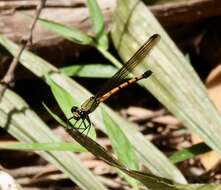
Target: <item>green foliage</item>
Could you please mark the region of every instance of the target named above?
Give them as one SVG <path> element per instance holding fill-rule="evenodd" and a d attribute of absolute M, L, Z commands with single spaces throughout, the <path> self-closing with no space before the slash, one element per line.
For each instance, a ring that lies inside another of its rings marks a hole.
<path fill-rule="evenodd" d="M 170 155 L 170 159 L 173 163 L 177 163 L 182 161 L 187 160 L 191 158 L 195 157 L 201 154 L 206 153 L 212 150 L 207 146 L 207 145 L 203 143 L 199 143 L 199 144 L 194 145 L 189 148 L 186 148 L 176 152 L 171 156 Z"/>
<path fill-rule="evenodd" d="M 118 5 L 115 14 L 114 25 L 112 35 L 114 43 L 123 60 L 127 60 L 148 36 L 157 31 L 162 37 L 162 41 L 157 48 L 155 48 L 149 59 L 144 60 L 144 65 L 148 62 L 148 69 L 153 70 L 153 76 L 149 79 L 142 82 L 142 85 L 158 98 L 183 124 L 200 135 L 209 146 L 221 153 L 219 133 L 220 135 L 220 116 L 210 101 L 201 82 L 192 68 L 151 14 L 142 3 L 138 3 L 131 0 L 118 1 Z M 220 189 L 220 185 L 206 184 L 198 185 L 182 185 L 176 183 L 186 183 L 185 179 L 177 168 L 155 147 L 137 130 L 136 126 L 126 121 L 107 107 L 101 104 L 97 110 L 91 115 L 92 122 L 104 132 L 107 132 L 117 155 L 119 160 L 114 159 L 111 155 L 94 141 L 87 136 L 80 134 L 77 130 L 67 129 L 72 136 L 83 146 L 88 150 L 109 164 L 144 184 L 148 188 L 156 190 L 193 190 L 200 189 L 211 190 Z M 28 106 L 23 100 L 7 89 L 0 103 L 0 125 L 5 128 L 20 141 L 32 144 L 28 145 L 11 145 L 11 148 L 27 150 L 31 149 L 36 150 L 48 150 L 48 152 L 40 152 L 44 157 L 56 165 L 83 189 L 106 189 L 72 154 L 61 152 L 50 152 L 50 150 L 67 150 L 84 151 L 81 146 L 69 147 L 61 143 L 59 139 L 55 137 L 47 127 Z M 54 95 L 57 102 L 67 118 L 71 116 L 70 109 L 72 105 L 80 105 L 84 100 L 90 96 L 89 92 L 66 76 L 59 72 L 59 70 L 44 60 L 28 51 L 24 51 L 20 57 L 20 61 L 22 65 L 44 80 L 50 87 Z M 101 12 L 96 2 L 87 0 L 87 3 L 91 17 L 95 37 L 90 36 L 77 29 L 64 26 L 64 25 L 43 19 L 38 20 L 42 25 L 69 40 L 76 43 L 82 44 L 91 45 L 98 49 L 111 63 L 118 67 L 121 65 L 119 61 L 107 51 L 108 43 L 103 20 Z M 14 57 L 18 54 L 19 47 L 4 36 L 0 35 L 0 44 L 6 48 Z M 183 153 L 178 153 L 171 158 L 173 162 L 177 162 L 199 154 L 194 148 L 189 151 L 185 152 L 185 158 L 182 158 Z M 81 69 L 82 73 L 75 67 L 67 70 L 63 68 L 63 72 L 74 74 L 89 76 L 87 70 Z M 144 173 L 137 171 L 133 171 L 138 169 L 138 164 L 144 164 L 154 175 Z M 58 116 L 50 111 L 51 115 L 64 126 L 65 124 Z M 51 142 L 55 142 L 55 146 L 51 147 Z M 136 189 L 137 185 L 127 178 L 133 184 Z M 144 66 L 143 71 L 148 70 Z M 162 176 L 165 178 L 155 176 L 155 175 Z M 103 126 L 107 127 L 105 131 Z"/>
<path fill-rule="evenodd" d="M 2 143 L 0 145 L 0 149 L 16 150 L 29 151 L 67 151 L 80 152 L 84 152 L 87 150 L 78 144 L 68 143 L 57 143 L 53 142 L 53 143 L 17 143 L 12 144 L 4 143 L 6 144 Z"/>
<path fill-rule="evenodd" d="M 24 150 L 28 150 L 29 148 L 35 150 L 40 149 L 42 150 L 47 149 L 47 151 L 36 152 L 47 160 L 55 165 L 80 187 L 83 189 L 89 189 L 104 190 L 106 189 L 90 172 L 73 153 L 66 152 L 62 151 L 50 151 L 57 149 L 57 150 L 66 149 L 71 149 L 76 151 L 80 150 L 80 146 L 75 144 L 69 146 L 62 144 L 62 141 L 58 137 L 57 138 L 49 128 L 27 104 L 23 99 L 9 89 L 7 89 L 2 85 L 0 85 L 1 98 L 0 105 L 0 127 L 6 130 L 12 135 L 20 141 L 26 144 L 18 145 L 7 145 L 9 149 Z M 4 37 L 0 35 L 0 41 L 4 41 Z M 32 58 L 30 62 L 33 65 L 32 61 L 37 59 Z M 18 47 L 16 50 L 14 48 L 13 50 L 18 51 Z M 4 42 L 10 42 L 9 40 Z M 90 181 L 86 180 L 90 178 Z M 40 71 L 38 69 L 37 73 Z M 35 144 L 40 143 L 42 144 Z"/>
<path fill-rule="evenodd" d="M 139 170 L 139 168 L 137 160 L 135 154 L 135 152 L 130 142 L 124 134 L 119 125 L 109 116 L 107 112 L 103 111 L 102 112 L 103 118 L 105 127 L 106 127 L 108 137 L 109 137 L 114 151 L 118 157 L 122 164 L 126 165 L 129 168 L 133 170 Z M 127 181 L 135 188 L 133 189 L 138 189 L 138 185 L 136 181 L 135 182 L 133 178 L 130 178 L 126 175 L 123 176 L 127 179 Z"/>
<path fill-rule="evenodd" d="M 141 3 L 134 2 L 133 0 L 124 0 L 122 1 L 118 1 L 118 4 L 114 20 L 115 24 L 112 36 L 113 41 L 123 59 L 126 61 L 148 35 L 149 36 L 156 32 L 161 35 L 162 39 L 158 45 L 151 54 L 149 59 L 144 60 L 144 64 L 148 65 L 148 69 L 152 70 L 153 73 L 149 80 L 144 80 L 140 83 L 147 89 L 173 114 L 188 128 L 198 134 L 204 141 L 204 142 L 214 150 L 221 153 L 221 140 L 218 134 L 221 134 L 221 118 L 219 113 L 209 98 L 205 87 L 188 61 L 178 49 L 148 9 Z M 130 22 L 128 25 L 128 18 L 130 16 Z M 127 30 L 125 30 L 123 26 L 127 26 Z M 131 17 L 131 11 L 133 11 L 133 15 Z M 144 23 L 150 23 L 148 24 L 142 24 Z"/>
<path fill-rule="evenodd" d="M 97 46 L 99 46 L 106 50 L 108 47 L 108 38 L 105 29 L 105 25 L 102 13 L 96 1 L 97 0 L 87 0 L 87 5 L 89 9 L 90 15 L 90 17 L 92 21 L 92 28 L 96 36 L 95 37 L 97 44 Z"/>
<path fill-rule="evenodd" d="M 93 63 L 95 64 L 79 65 L 73 65 L 61 68 L 60 71 L 66 75 L 69 76 L 87 77 L 88 78 L 109 78 L 113 76 L 117 70 L 114 66 L 102 64 Z"/>
<path fill-rule="evenodd" d="M 76 102 L 72 96 L 64 89 L 60 86 L 54 82 L 53 81 L 50 77 L 51 76 L 46 75 L 46 81 L 48 85 L 49 85 L 54 96 L 59 106 L 67 118 L 71 118 L 69 117 L 70 113 L 70 105 L 75 105 Z M 88 134 L 92 139 L 96 139 L 96 133 L 94 128 L 91 128 Z M 60 121 L 57 116 L 50 111 L 51 115 L 65 127 L 70 127 L 67 122 L 65 123 Z M 73 119 L 69 121 L 70 123 L 74 124 L 75 121 Z"/>
<path fill-rule="evenodd" d="M 93 38 L 83 32 L 75 28 L 71 28 L 55 22 L 47 20 L 48 19 L 39 19 L 39 21 L 44 27 L 57 33 L 67 39 L 76 43 L 87 45 L 94 45 Z"/>

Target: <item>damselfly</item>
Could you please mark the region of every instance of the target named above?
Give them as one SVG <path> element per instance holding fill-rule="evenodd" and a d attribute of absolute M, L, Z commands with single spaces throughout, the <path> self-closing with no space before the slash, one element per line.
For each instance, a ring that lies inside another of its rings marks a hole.
<path fill-rule="evenodd" d="M 71 111 L 73 115 L 72 117 L 68 119 L 68 126 L 70 121 L 70 120 L 74 119 L 76 120 L 73 126 L 78 129 L 83 129 L 82 134 L 88 127 L 88 131 L 89 131 L 91 126 L 91 122 L 89 116 L 89 114 L 95 110 L 101 102 L 103 102 L 116 93 L 122 89 L 142 79 L 147 78 L 152 74 L 152 70 L 148 70 L 141 75 L 128 80 L 126 82 L 122 82 L 128 75 L 143 59 L 150 51 L 156 44 L 159 41 L 160 37 L 158 34 L 154 34 L 143 44 L 129 60 L 125 63 L 121 69 L 114 74 L 112 78 L 110 78 L 104 86 L 104 87 L 99 90 L 97 94 L 91 97 L 84 102 L 83 103 L 80 107 L 72 106 Z M 81 123 L 76 127 L 77 123 L 81 120 Z"/>

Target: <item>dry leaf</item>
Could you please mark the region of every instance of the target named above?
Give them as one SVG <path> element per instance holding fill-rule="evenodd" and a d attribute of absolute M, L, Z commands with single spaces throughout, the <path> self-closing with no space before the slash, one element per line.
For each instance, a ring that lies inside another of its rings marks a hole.
<path fill-rule="evenodd" d="M 221 114 L 221 65 L 219 65 L 214 69 L 213 69 L 211 73 L 209 75 L 206 81 L 206 85 L 208 89 L 208 93 L 210 97 L 214 103 L 217 108 L 220 112 Z"/>
<path fill-rule="evenodd" d="M 207 171 L 213 168 L 220 160 L 221 156 L 217 153 L 215 151 L 211 151 L 209 152 L 198 156 L 198 157 L 200 160 L 202 164 L 206 170 Z M 202 142 L 202 141 L 199 136 L 193 133 L 192 132 L 191 137 L 193 144 L 196 144 Z"/>

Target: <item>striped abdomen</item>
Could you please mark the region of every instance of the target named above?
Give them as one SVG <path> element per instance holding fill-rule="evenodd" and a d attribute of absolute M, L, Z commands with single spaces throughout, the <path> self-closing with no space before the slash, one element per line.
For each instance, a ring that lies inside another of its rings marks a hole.
<path fill-rule="evenodd" d="M 152 71 L 149 70 L 147 71 L 143 74 L 137 77 L 135 77 L 125 82 L 114 88 L 100 97 L 98 98 L 97 99 L 98 102 L 102 102 L 109 98 L 111 96 L 116 93 L 122 89 L 127 87 L 132 84 L 142 79 L 147 78 L 152 74 Z"/>

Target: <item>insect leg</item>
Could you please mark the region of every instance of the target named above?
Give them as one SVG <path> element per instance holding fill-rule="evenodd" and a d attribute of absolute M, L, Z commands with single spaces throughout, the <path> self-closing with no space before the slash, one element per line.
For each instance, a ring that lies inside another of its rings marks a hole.
<path fill-rule="evenodd" d="M 82 125 L 83 122 L 84 124 L 84 120 L 83 118 L 79 126 L 75 128 L 78 129 L 85 129 L 85 127 L 81 127 Z"/>
<path fill-rule="evenodd" d="M 66 128 L 69 129 L 70 124 L 70 120 L 74 118 L 73 116 L 67 119 L 67 121 Z"/>
<path fill-rule="evenodd" d="M 79 120 L 76 120 L 74 124 L 73 125 L 70 123 L 70 119 L 71 120 L 75 117 L 70 117 L 72 118 L 67 119 L 67 126 L 66 127 L 67 129 L 76 128 L 75 125 L 76 127 L 76 125 Z M 72 126 L 73 126 L 73 127 L 72 128 Z"/>
<path fill-rule="evenodd" d="M 87 127 L 88 129 L 86 134 L 87 136 L 89 132 L 91 127 L 91 122 L 89 116 L 87 116 L 86 119 L 88 123 Z"/>
<path fill-rule="evenodd" d="M 82 120 L 84 127 L 85 128 L 81 128 L 84 130 L 80 133 L 82 133 L 82 135 L 87 128 L 88 127 L 85 123 L 85 119 Z"/>

